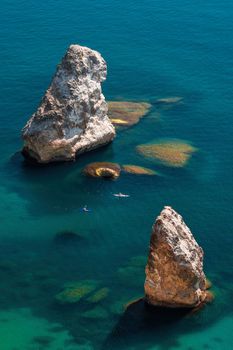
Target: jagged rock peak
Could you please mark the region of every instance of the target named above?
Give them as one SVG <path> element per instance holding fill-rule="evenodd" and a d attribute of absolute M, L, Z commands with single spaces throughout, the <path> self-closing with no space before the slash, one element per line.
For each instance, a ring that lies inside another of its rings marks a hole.
<path fill-rule="evenodd" d="M 204 302 L 207 296 L 206 287 L 206 278 L 203 269 L 203 249 L 198 245 L 191 232 L 184 222 L 182 217 L 174 210 L 170 206 L 165 206 L 153 225 L 150 243 L 150 249 L 146 268 L 145 293 L 145 298 L 148 303 L 156 306 L 175 307 L 195 307 Z"/>
<path fill-rule="evenodd" d="M 74 160 L 77 155 L 104 145 L 113 140 L 115 136 L 115 130 L 107 115 L 108 111 L 108 107 L 101 89 L 101 83 L 106 79 L 107 71 L 106 62 L 98 52 L 78 45 L 71 45 L 68 49 L 64 57 L 58 67 L 50 85 L 44 96 L 38 109 L 32 116 L 22 131 L 22 136 L 24 140 L 23 154 L 28 157 L 34 159 L 40 163 L 46 163 L 54 161 Z"/>

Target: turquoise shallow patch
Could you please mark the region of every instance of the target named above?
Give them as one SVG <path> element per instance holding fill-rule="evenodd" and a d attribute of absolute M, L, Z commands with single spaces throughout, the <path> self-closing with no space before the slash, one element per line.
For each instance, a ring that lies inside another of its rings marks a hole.
<path fill-rule="evenodd" d="M 63 329 L 62 326 L 56 323 L 51 323 L 45 319 L 33 316 L 30 309 L 24 308 L 12 309 L 8 311 L 4 311 L 0 312 L 0 329 L 1 347 L 5 350 L 11 350 L 17 347 L 17 349 L 39 349 L 43 344 L 46 349 L 53 350 L 66 347 L 67 349 L 72 350 L 78 349 L 78 347 L 70 346 L 66 346 L 67 342 L 72 341 L 72 339 L 67 330 Z M 55 333 L 50 330 L 56 327 L 61 327 L 60 331 Z"/>

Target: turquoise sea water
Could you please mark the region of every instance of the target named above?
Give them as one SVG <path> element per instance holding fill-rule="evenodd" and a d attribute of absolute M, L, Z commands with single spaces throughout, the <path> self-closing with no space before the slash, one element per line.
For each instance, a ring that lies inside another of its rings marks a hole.
<path fill-rule="evenodd" d="M 0 140 L 1 157 L 0 162 L 0 350 L 41 350 L 134 349 L 147 350 L 184 349 L 188 350 L 213 349 L 232 349 L 233 308 L 232 304 L 233 282 L 232 225 L 233 176 L 232 157 L 232 94 L 233 58 L 232 17 L 233 5 L 232 1 L 150 0 L 100 1 L 56 0 L 2 0 L 0 16 L 1 29 L 0 102 L 1 117 Z M 53 75 L 56 66 L 70 43 L 77 43 L 99 50 L 108 63 L 108 77 L 103 87 L 106 99 L 144 101 L 154 104 L 151 111 L 137 126 L 119 132 L 114 144 L 83 156 L 76 162 L 39 168 L 26 165 L 19 152 L 21 148 L 20 130 L 36 108 Z M 216 296 L 215 302 L 194 315 L 160 312 L 152 313 L 140 303 L 131 307 L 124 313 L 122 305 L 143 295 L 144 269 L 152 223 L 164 205 L 171 205 L 181 213 L 205 252 L 205 272 L 213 283 Z M 157 164 L 138 155 L 134 148 L 141 143 L 172 138 L 186 140 L 200 149 L 184 169 L 174 169 Z M 81 173 L 82 168 L 89 162 L 102 160 L 141 165 L 158 171 L 162 176 L 145 176 L 123 175 L 114 182 L 85 178 Z M 64 305 L 57 303 L 55 297 L 69 281 L 93 280 L 99 288 L 108 288 L 109 292 L 106 298 L 94 303 L 84 298 L 78 304 Z M 172 96 L 183 96 L 183 103 L 169 108 L 162 108 L 155 104 L 156 99 Z M 63 242 L 54 239 L 57 231 L 69 230 L 79 233 L 80 240 Z M 130 193 L 131 197 L 120 200 L 111 195 L 116 192 Z M 79 208 L 86 204 L 93 210 L 89 213 L 81 213 Z"/>

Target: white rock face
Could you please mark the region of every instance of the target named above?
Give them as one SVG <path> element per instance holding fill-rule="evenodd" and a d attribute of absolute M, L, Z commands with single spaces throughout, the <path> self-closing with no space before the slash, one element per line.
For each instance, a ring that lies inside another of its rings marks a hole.
<path fill-rule="evenodd" d="M 107 70 L 106 63 L 99 53 L 88 48 L 77 45 L 71 45 L 63 58 L 61 63 L 58 67 L 50 86 L 46 92 L 38 109 L 32 116 L 22 131 L 22 136 L 24 140 L 23 154 L 34 159 L 40 163 L 46 163 L 56 161 L 74 160 L 77 155 L 106 144 L 113 140 L 115 136 L 115 130 L 107 115 L 108 110 L 106 102 L 101 89 L 101 82 L 106 79 Z"/>
<path fill-rule="evenodd" d="M 145 292 L 146 299 L 149 304 L 170 307 L 195 307 L 204 302 L 208 295 L 206 291 L 206 278 L 203 269 L 203 250 L 196 242 L 190 230 L 184 222 L 182 217 L 174 210 L 170 207 L 165 207 L 156 220 L 153 226 L 150 244 L 150 250 L 146 269 Z"/>

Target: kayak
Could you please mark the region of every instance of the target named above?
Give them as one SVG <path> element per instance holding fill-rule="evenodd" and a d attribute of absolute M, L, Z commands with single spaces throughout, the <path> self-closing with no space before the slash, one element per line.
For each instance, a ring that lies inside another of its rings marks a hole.
<path fill-rule="evenodd" d="M 118 194 L 113 194 L 113 196 L 122 198 L 126 198 L 130 197 L 130 195 L 121 193 L 116 193 Z"/>
<path fill-rule="evenodd" d="M 82 208 L 80 208 L 81 213 L 82 212 L 91 212 L 92 210 L 86 207 L 86 206 Z"/>

